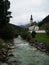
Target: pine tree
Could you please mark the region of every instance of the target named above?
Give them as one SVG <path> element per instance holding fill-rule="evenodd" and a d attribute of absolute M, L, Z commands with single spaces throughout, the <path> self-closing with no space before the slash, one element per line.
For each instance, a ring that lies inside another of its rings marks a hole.
<path fill-rule="evenodd" d="M 13 34 L 13 30 L 11 26 L 9 24 L 10 19 L 12 16 L 11 17 L 11 12 L 9 11 L 10 5 L 10 1 L 8 0 L 0 0 L 0 38 L 5 39 L 10 39 L 10 36 L 12 39 Z"/>
<path fill-rule="evenodd" d="M 11 13 L 12 12 L 8 11 L 10 7 L 10 2 L 7 0 L 1 0 L 0 3 L 0 26 L 3 26 L 9 22 L 11 17 Z"/>

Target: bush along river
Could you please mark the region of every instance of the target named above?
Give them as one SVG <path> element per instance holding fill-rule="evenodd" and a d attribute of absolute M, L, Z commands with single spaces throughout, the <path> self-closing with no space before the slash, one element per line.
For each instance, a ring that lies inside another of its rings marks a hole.
<path fill-rule="evenodd" d="M 49 55 L 47 55 L 47 54 L 42 52 L 38 50 L 36 50 L 38 49 L 33 46 L 30 46 L 29 43 L 24 40 L 16 38 L 17 39 L 14 39 L 15 48 L 11 50 L 13 51 L 11 52 L 13 55 L 12 54 L 8 61 L 8 65 L 49 65 Z"/>

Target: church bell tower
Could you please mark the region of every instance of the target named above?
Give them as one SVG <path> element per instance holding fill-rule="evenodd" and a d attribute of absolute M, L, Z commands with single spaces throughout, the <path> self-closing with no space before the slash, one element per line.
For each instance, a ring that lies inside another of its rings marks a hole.
<path fill-rule="evenodd" d="M 33 19 L 32 14 L 30 20 L 30 25 L 34 24 L 33 23 Z"/>

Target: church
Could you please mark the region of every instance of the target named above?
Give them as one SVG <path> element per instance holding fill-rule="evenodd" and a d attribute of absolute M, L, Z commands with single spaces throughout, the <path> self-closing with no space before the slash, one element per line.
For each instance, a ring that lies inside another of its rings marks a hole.
<path fill-rule="evenodd" d="M 30 21 L 29 27 L 29 31 L 31 34 L 34 30 L 36 33 L 46 33 L 45 30 L 40 30 L 40 29 L 37 23 L 33 21 L 33 18 L 31 14 Z"/>
<path fill-rule="evenodd" d="M 39 27 L 37 23 L 35 22 L 33 22 L 33 18 L 31 14 L 30 21 L 29 32 L 36 31 L 40 30 L 39 29 Z"/>

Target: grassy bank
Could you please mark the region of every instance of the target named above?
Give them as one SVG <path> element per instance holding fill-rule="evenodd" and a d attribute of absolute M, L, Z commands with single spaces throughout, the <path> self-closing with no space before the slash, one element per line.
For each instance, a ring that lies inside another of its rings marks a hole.
<path fill-rule="evenodd" d="M 38 40 L 36 41 L 47 43 L 45 44 L 49 45 L 49 38 L 46 34 L 42 33 L 40 33 L 36 35 L 35 40 Z"/>

